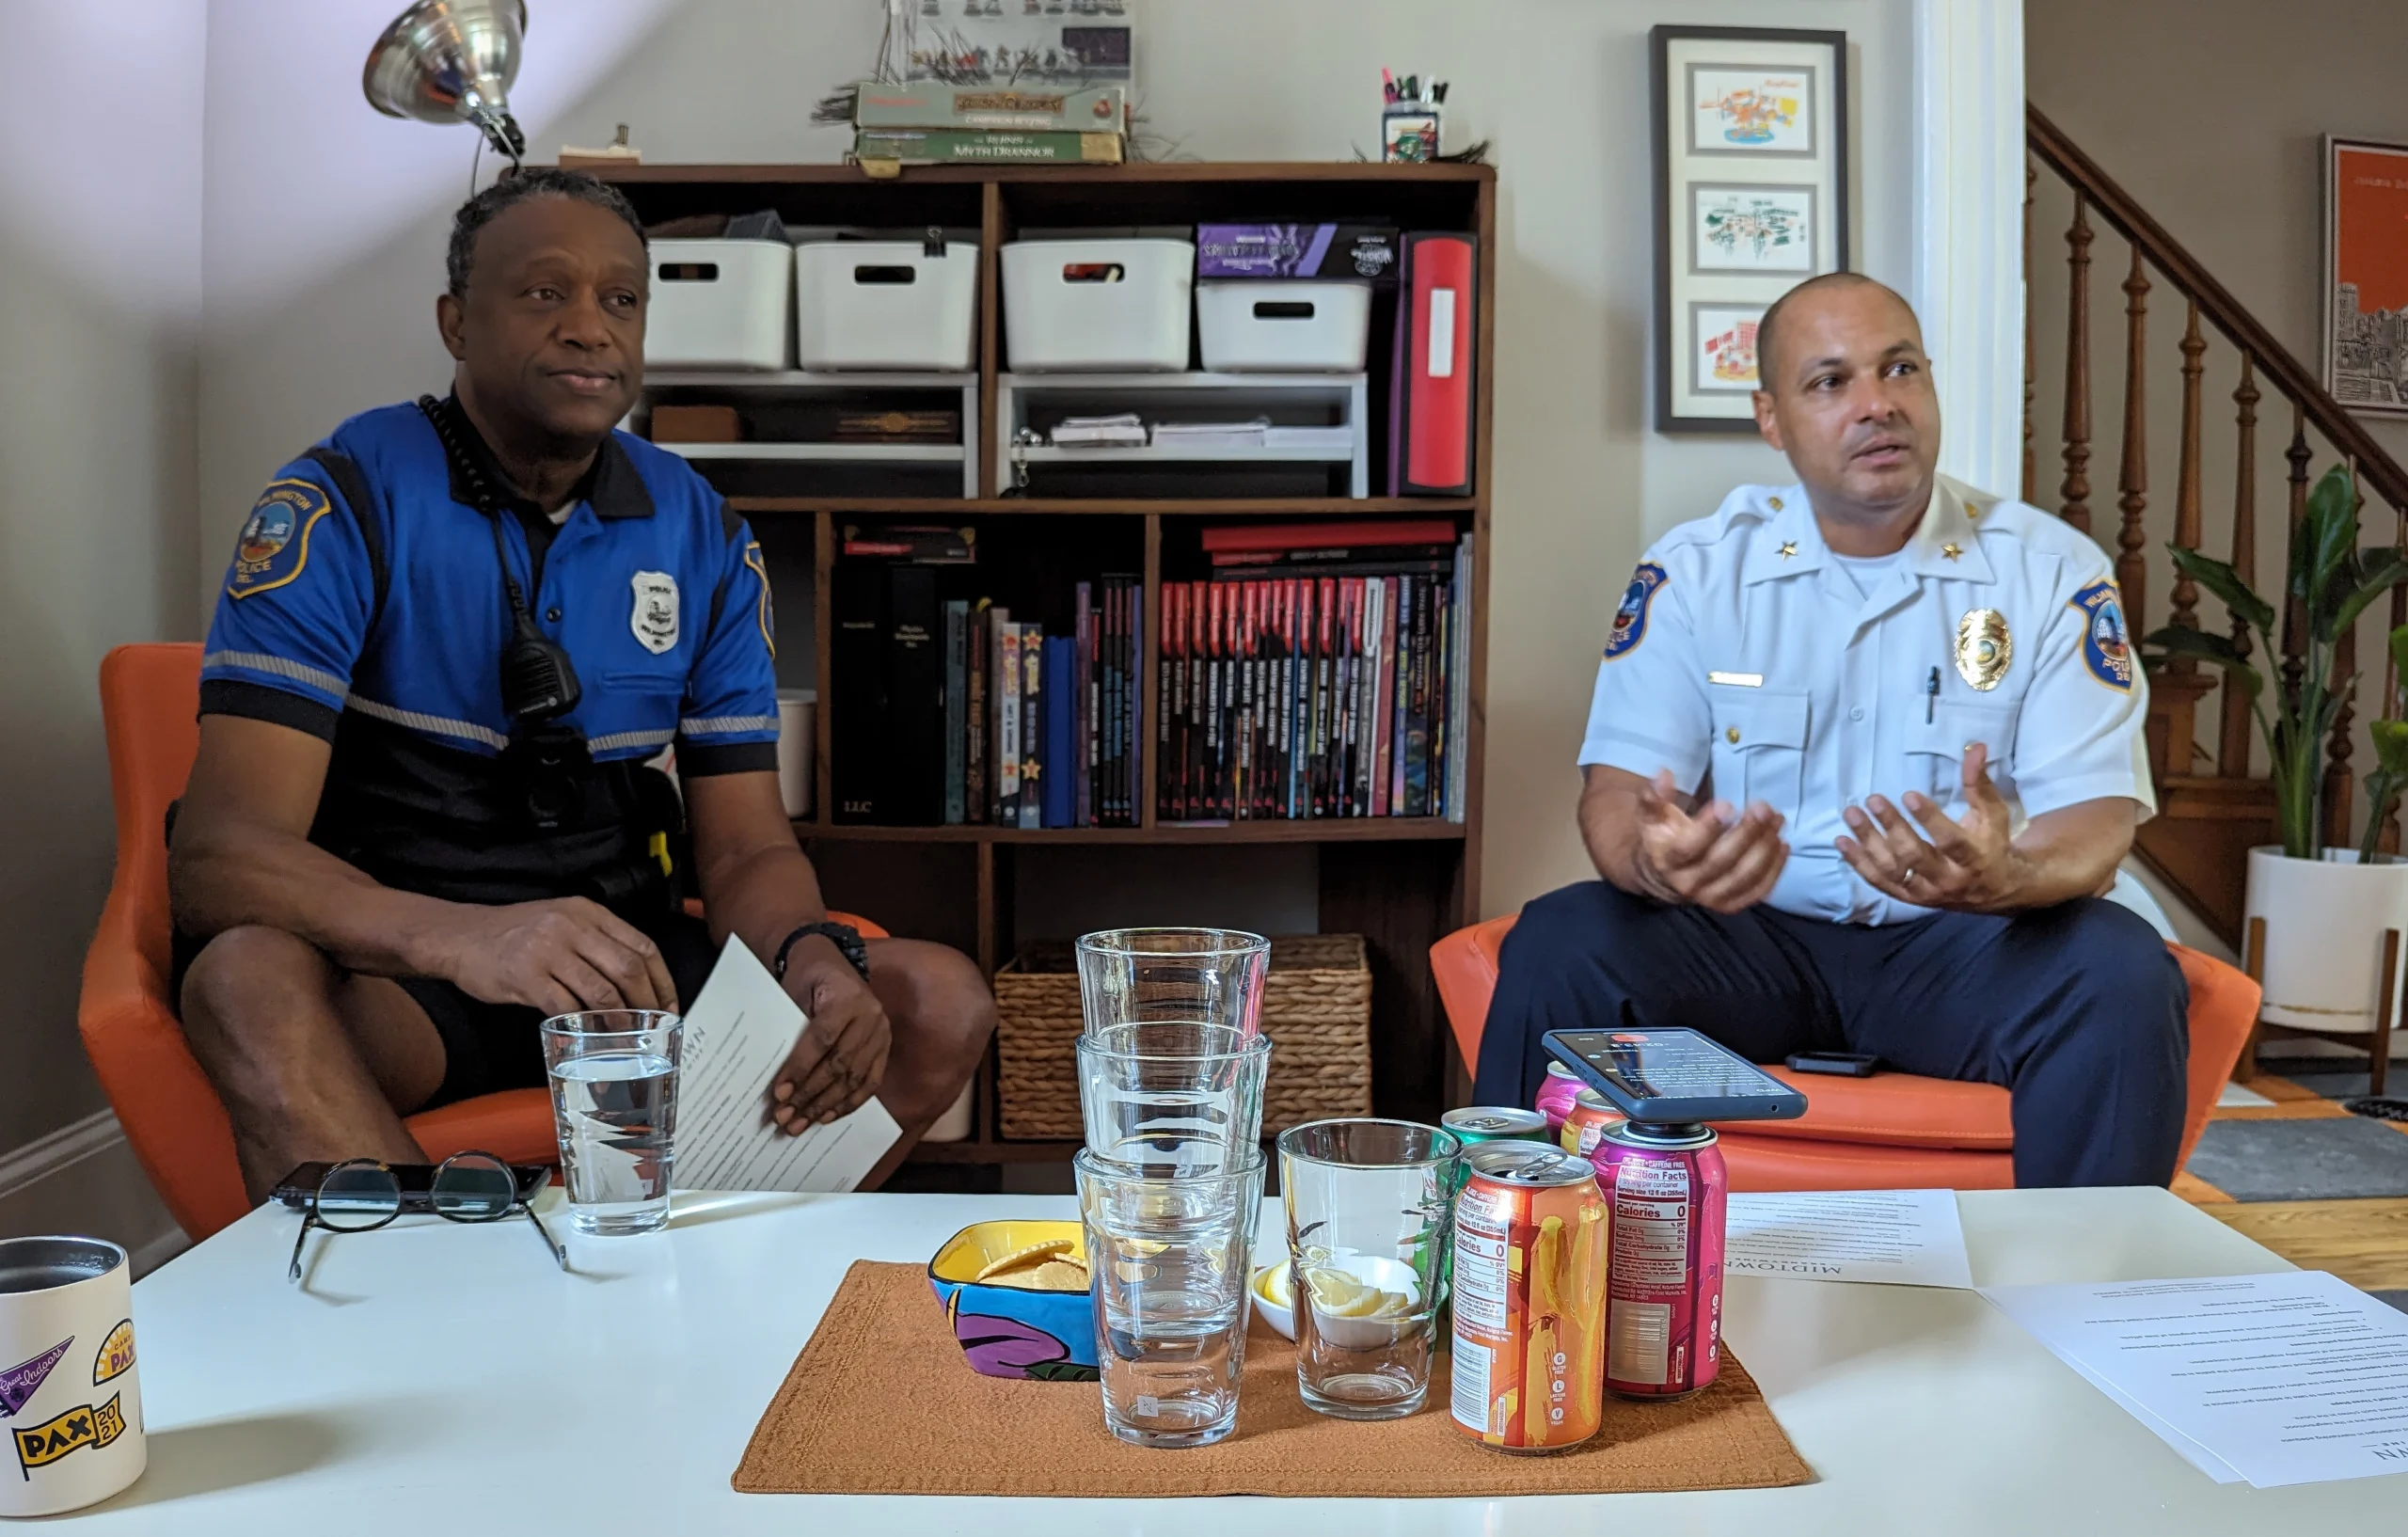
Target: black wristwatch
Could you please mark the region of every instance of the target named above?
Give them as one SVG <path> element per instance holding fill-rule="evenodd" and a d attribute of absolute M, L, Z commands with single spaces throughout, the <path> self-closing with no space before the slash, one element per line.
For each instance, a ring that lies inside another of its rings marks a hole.
<path fill-rule="evenodd" d="M 858 931 L 849 926 L 830 921 L 820 921 L 799 927 L 787 935 L 776 951 L 771 969 L 774 976 L 783 982 L 786 972 L 790 954 L 797 943 L 813 936 L 824 936 L 832 941 L 846 959 L 866 981 L 870 975 L 865 944 Z"/>

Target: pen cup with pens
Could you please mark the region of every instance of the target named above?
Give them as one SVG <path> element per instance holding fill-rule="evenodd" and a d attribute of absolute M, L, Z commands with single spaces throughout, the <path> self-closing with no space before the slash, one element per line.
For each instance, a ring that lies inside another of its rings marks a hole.
<path fill-rule="evenodd" d="M 1400 83 L 1389 71 L 1383 70 L 1385 105 L 1382 118 L 1382 160 L 1390 163 L 1428 163 L 1441 157 L 1441 127 L 1449 83 L 1419 76 L 1407 76 Z"/>

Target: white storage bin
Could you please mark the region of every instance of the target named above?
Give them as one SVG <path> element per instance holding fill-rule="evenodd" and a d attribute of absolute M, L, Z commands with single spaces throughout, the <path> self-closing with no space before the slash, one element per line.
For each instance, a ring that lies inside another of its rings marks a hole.
<path fill-rule="evenodd" d="M 1246 279 L 1198 283 L 1196 297 L 1202 366 L 1212 372 L 1360 372 L 1365 369 L 1370 302 L 1370 287 L 1354 283 Z"/>
<path fill-rule="evenodd" d="M 787 367 L 792 341 L 793 249 L 781 240 L 656 240 L 651 244 L 652 279 L 645 350 L 648 367 L 772 371 Z"/>
<path fill-rule="evenodd" d="M 807 371 L 867 370 L 965 372 L 974 368 L 974 318 L 978 249 L 974 244 L 947 243 L 943 255 L 929 257 L 921 242 L 843 242 L 806 243 L 795 250 L 799 366 Z"/>
<path fill-rule="evenodd" d="M 1181 372 L 1187 369 L 1196 248 L 1189 241 L 1140 240 L 1024 241 L 1005 246 L 1002 256 L 1008 365 L 1015 372 Z"/>

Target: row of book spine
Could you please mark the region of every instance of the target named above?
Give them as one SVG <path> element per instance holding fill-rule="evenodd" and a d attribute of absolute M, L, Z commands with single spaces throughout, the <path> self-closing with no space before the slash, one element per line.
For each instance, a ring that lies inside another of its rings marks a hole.
<path fill-rule="evenodd" d="M 1208 581 L 1164 583 L 1162 597 L 1157 737 L 1159 814 L 1165 822 L 1394 816 L 1464 818 L 1473 547 L 1466 533 L 1450 560 L 1396 563 L 1404 569 L 1373 574 L 1226 569 Z"/>
<path fill-rule="evenodd" d="M 1018 622 L 988 601 L 953 600 L 944 606 L 944 752 L 943 820 L 947 824 L 984 823 L 1022 829 L 1137 826 L 1141 816 L 1139 663 L 1144 627 L 1144 589 L 1135 577 L 1105 576 L 1101 581 L 1077 583 L 1073 634 L 1047 636 L 1039 625 Z"/>

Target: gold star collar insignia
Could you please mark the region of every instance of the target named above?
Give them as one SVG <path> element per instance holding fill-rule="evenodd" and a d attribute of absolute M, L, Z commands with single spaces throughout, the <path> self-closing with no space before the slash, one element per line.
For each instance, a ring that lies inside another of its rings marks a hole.
<path fill-rule="evenodd" d="M 1798 547 L 1796 541 L 1784 541 L 1779 547 L 1779 554 L 1782 559 L 1794 558 L 1798 552 Z"/>
<path fill-rule="evenodd" d="M 1961 547 L 1956 543 L 1952 542 L 1942 546 L 1941 553 L 1949 561 L 1955 562 L 1960 559 L 1962 552 Z"/>

